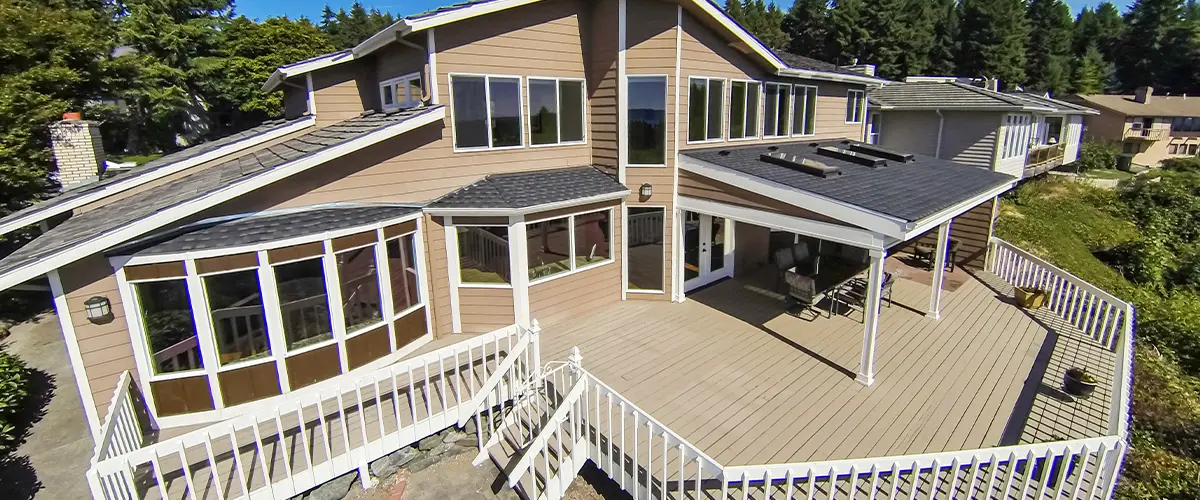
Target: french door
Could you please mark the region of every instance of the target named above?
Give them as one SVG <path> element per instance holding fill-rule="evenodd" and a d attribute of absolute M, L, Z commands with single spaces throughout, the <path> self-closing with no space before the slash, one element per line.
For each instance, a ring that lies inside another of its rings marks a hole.
<path fill-rule="evenodd" d="M 683 271 L 685 292 L 710 283 L 722 278 L 732 276 L 733 263 L 732 222 L 724 218 L 687 211 L 683 211 L 682 237 L 684 258 Z"/>

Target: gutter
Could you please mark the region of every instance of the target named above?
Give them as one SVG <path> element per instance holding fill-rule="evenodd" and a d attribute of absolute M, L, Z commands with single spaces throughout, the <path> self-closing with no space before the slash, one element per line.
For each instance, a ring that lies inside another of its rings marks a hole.
<path fill-rule="evenodd" d="M 819 71 L 790 68 L 782 68 L 776 71 L 776 75 L 781 76 L 808 79 L 813 79 L 847 83 L 851 83 L 878 86 L 882 86 L 890 82 L 887 80 L 873 77 L 852 75 Z"/>

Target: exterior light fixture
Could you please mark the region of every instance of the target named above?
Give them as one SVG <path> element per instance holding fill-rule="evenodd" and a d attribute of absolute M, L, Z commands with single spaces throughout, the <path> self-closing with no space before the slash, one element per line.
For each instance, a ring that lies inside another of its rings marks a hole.
<path fill-rule="evenodd" d="M 652 185 L 648 183 L 645 183 L 640 186 L 640 190 L 639 192 L 641 197 L 648 198 L 652 196 L 653 192 Z"/>
<path fill-rule="evenodd" d="M 111 303 L 107 297 L 95 296 L 88 299 L 84 302 L 87 318 L 94 323 L 101 323 L 112 319 Z"/>

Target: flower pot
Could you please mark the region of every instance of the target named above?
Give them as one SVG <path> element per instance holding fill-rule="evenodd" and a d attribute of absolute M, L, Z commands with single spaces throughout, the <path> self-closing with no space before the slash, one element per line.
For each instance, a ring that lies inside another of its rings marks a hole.
<path fill-rule="evenodd" d="M 1094 391 L 1097 384 L 1094 378 L 1087 374 L 1085 370 L 1077 368 L 1072 368 L 1067 371 L 1064 379 L 1064 391 L 1071 395 L 1083 397 L 1089 397 Z"/>
<path fill-rule="evenodd" d="M 1036 309 L 1042 307 L 1045 302 L 1047 293 L 1043 290 L 1026 287 L 1015 287 L 1015 297 L 1018 304 L 1021 308 Z"/>

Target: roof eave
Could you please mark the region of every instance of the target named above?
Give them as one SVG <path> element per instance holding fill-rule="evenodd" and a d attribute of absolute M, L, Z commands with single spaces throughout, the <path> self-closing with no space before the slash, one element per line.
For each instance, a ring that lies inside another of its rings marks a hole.
<path fill-rule="evenodd" d="M 344 51 L 336 52 L 316 59 L 277 68 L 263 85 L 262 90 L 266 92 L 272 91 L 285 80 L 290 77 L 304 74 L 354 60 L 358 57 L 352 52 Z"/>
<path fill-rule="evenodd" d="M 777 70 L 776 74 L 780 76 L 831 81 L 843 83 L 851 83 L 867 85 L 882 86 L 890 81 L 881 78 L 871 77 L 865 75 L 861 76 L 811 70 L 805 70 L 786 67 L 781 69 Z"/>
<path fill-rule="evenodd" d="M 494 216 L 513 216 L 531 214 L 594 203 L 624 199 L 632 192 L 629 188 L 600 195 L 516 208 L 507 207 L 489 208 L 447 207 L 442 208 L 427 206 L 423 209 L 425 213 L 434 216 L 471 216 L 475 217 Z"/>

